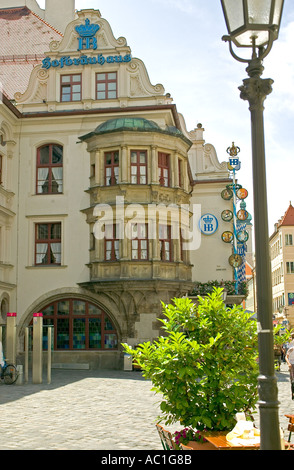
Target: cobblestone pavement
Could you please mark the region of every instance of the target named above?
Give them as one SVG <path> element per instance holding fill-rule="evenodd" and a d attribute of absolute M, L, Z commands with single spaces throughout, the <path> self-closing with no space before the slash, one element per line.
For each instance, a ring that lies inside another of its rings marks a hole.
<path fill-rule="evenodd" d="M 158 397 L 151 390 L 151 382 L 143 379 L 139 371 L 109 371 L 63 370 L 52 370 L 51 384 L 47 384 L 47 377 L 42 384 L 27 384 L 8 386 L 0 385 L 0 421 L 1 425 L 0 450 L 154 450 L 163 450 L 155 426 L 156 418 L 158 414 Z M 294 402 L 291 398 L 288 368 L 282 363 L 281 371 L 277 372 L 280 404 L 279 414 L 281 427 L 287 429 L 288 420 L 284 417 L 285 413 L 294 413 Z M 287 430 L 285 436 L 289 436 Z"/>

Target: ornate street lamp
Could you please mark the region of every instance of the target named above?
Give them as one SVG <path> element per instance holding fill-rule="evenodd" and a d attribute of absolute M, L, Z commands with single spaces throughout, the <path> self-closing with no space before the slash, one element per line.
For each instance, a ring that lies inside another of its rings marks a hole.
<path fill-rule="evenodd" d="M 267 95 L 271 93 L 273 80 L 260 78 L 264 69 L 262 63 L 263 59 L 269 54 L 274 41 L 278 38 L 284 0 L 221 0 L 223 10 L 229 35 L 223 37 L 223 40 L 229 42 L 230 51 L 235 59 L 248 64 L 247 71 L 249 78 L 243 80 L 243 86 L 239 87 L 241 98 L 248 101 L 251 114 L 252 151 L 253 183 L 255 240 L 257 303 L 259 362 L 259 374 L 258 381 L 261 439 L 261 450 L 281 450 L 281 444 L 278 409 L 279 408 L 277 382 L 275 374 L 273 344 L 272 297 L 271 271 L 269 249 L 268 217 L 267 202 L 265 156 L 263 110 L 263 105 Z M 236 46 L 244 51 L 251 49 L 251 58 L 239 57 L 234 50 Z"/>

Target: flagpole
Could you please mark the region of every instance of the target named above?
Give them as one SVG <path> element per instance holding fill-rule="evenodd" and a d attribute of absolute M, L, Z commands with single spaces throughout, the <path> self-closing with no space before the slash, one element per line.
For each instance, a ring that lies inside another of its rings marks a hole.
<path fill-rule="evenodd" d="M 237 222 L 236 201 L 236 171 L 234 167 L 233 172 L 233 224 L 234 244 L 234 253 L 236 256 L 237 252 Z M 238 292 L 238 276 L 237 267 L 234 268 L 235 286 L 235 293 L 237 296 Z"/>

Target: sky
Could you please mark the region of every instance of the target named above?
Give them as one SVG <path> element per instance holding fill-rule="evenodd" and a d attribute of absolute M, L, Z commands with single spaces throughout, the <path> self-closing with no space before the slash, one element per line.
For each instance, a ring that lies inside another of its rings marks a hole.
<path fill-rule="evenodd" d="M 138 57 L 145 63 L 152 84 L 162 83 L 166 93 L 170 93 L 178 110 L 184 117 L 188 131 L 194 130 L 200 122 L 205 129 L 204 138 L 206 143 L 212 144 L 215 148 L 220 162 L 228 161 L 226 150 L 234 142 L 240 149 L 241 168 L 237 173 L 238 182 L 248 190 L 247 210 L 254 216 L 252 186 L 251 135 L 251 124 L 248 102 L 241 99 L 238 88 L 247 77 L 246 65 L 233 59 L 229 51 L 228 44 L 222 41 L 222 36 L 227 33 L 220 0 L 76 0 L 76 9 L 99 9 L 103 18 L 109 22 L 116 38 L 122 36 L 126 38 L 134 57 Z M 279 39 L 275 41 L 271 52 L 264 61 L 264 69 L 263 78 L 274 79 L 273 92 L 266 98 L 264 116 L 268 206 L 269 234 L 274 233 L 274 224 L 285 214 L 291 200 L 294 206 L 294 57 L 293 51 L 294 37 L 294 0 L 285 0 Z M 38 0 L 39 5 L 44 9 L 45 1 Z"/>

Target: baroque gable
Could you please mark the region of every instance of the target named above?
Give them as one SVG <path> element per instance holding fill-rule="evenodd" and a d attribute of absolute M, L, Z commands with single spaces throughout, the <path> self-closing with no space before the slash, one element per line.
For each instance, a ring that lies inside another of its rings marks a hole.
<path fill-rule="evenodd" d="M 164 87 L 160 84 L 152 85 L 147 70 L 143 61 L 133 57 L 125 37 L 115 38 L 110 25 L 101 15 L 99 11 L 91 9 L 77 12 L 77 18 L 67 26 L 63 38 L 59 41 L 54 40 L 50 44 L 50 50 L 46 53 L 42 63 L 33 69 L 27 89 L 24 93 L 17 92 L 14 96 L 17 106 L 24 111 L 31 111 L 30 106 L 36 111 L 44 111 L 67 110 L 73 109 L 73 103 L 60 102 L 60 80 L 62 75 L 81 74 L 83 91 L 80 102 L 74 102 L 74 109 L 85 109 L 109 107 L 125 107 L 144 104 L 152 105 L 172 103 L 169 95 L 165 95 Z M 96 98 L 96 73 L 105 73 L 117 73 L 117 95 L 115 99 L 103 101 Z"/>

